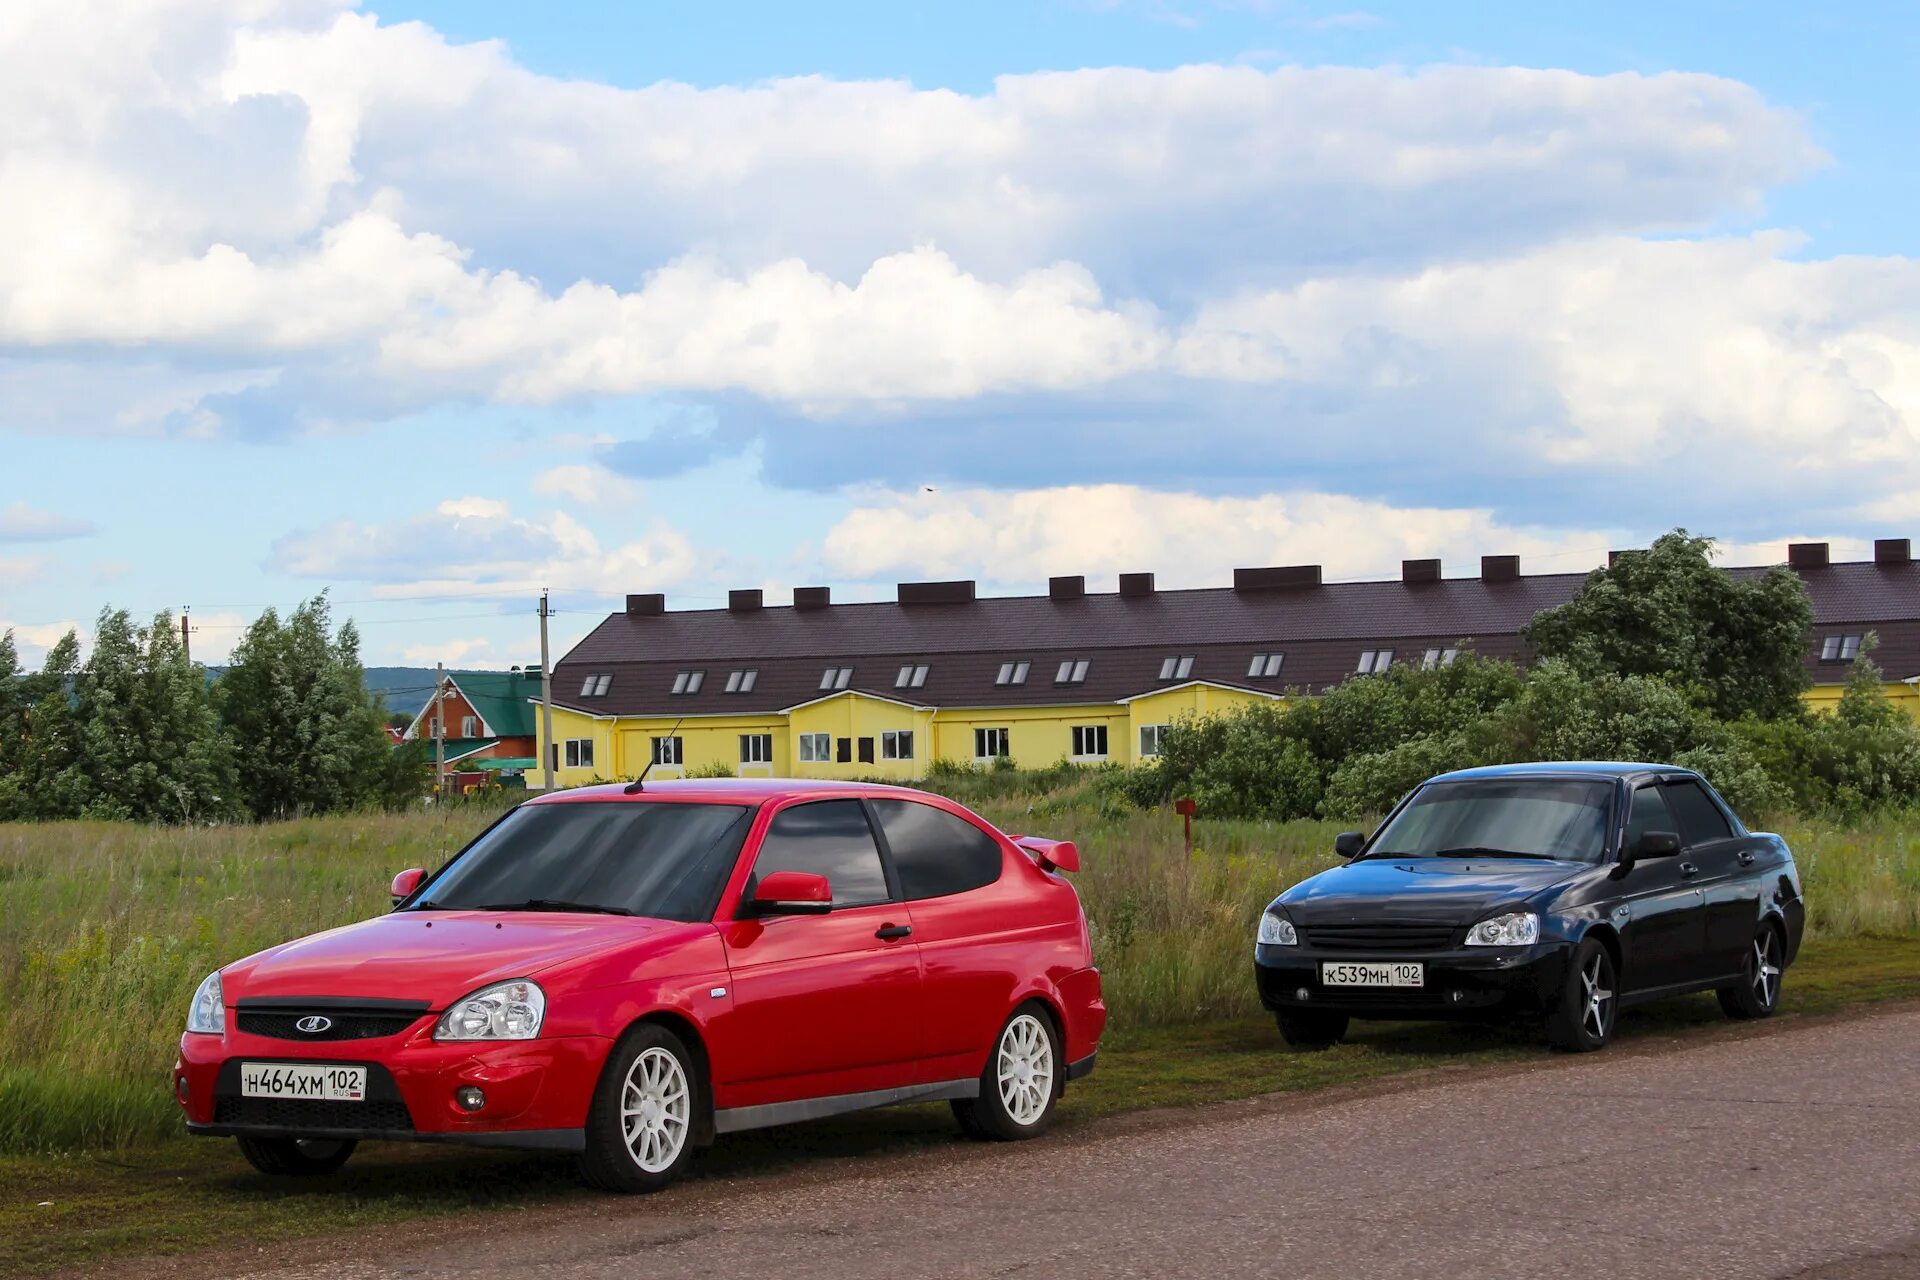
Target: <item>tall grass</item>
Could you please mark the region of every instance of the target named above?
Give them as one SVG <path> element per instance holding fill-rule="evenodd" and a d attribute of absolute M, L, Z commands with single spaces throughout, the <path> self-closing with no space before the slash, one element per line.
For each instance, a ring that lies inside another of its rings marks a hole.
<path fill-rule="evenodd" d="M 438 863 L 490 820 L 496 810 L 483 807 L 200 830 L 101 823 L 0 825 L 0 1152 L 112 1147 L 149 1142 L 179 1131 L 166 1079 L 191 991 L 211 969 L 269 945 L 386 910 L 388 880 L 400 868 Z M 1098 775 L 1069 770 L 1058 777 L 1007 772 L 936 780 L 1008 830 L 1075 839 L 1082 847 L 1083 869 L 1076 879 L 1088 913 L 1115 1030 L 1247 1014 L 1257 1010 L 1250 974 L 1251 936 L 1263 905 L 1282 888 L 1332 863 L 1333 822 L 1196 822 L 1196 852 L 1186 857 L 1177 816 L 1131 810 Z M 1849 828 L 1794 822 L 1783 827 L 1806 874 L 1813 932 L 1825 936 L 1920 932 L 1920 820 L 1909 816 Z"/>

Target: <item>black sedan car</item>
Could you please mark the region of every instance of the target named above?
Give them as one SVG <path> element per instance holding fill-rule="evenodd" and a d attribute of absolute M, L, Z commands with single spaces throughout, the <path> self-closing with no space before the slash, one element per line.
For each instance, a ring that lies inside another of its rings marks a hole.
<path fill-rule="evenodd" d="M 1785 841 L 1769 833 L 1750 833 L 1705 780 L 1687 769 L 1652 764 L 1558 763 L 1498 766 L 1439 775 L 1404 798 L 1370 839 L 1357 831 L 1338 836 L 1335 849 L 1350 861 L 1293 886 L 1268 906 L 1260 924 L 1255 958 L 1259 993 L 1289 1045 L 1318 1048 L 1341 1039 L 1351 1019 L 1542 1016 L 1550 1041 L 1568 1051 L 1604 1048 L 1622 1005 L 1713 989 L 1730 1017 L 1759 1019 L 1777 1010 L 1783 973 L 1798 951 L 1805 919 L 1800 877 Z"/>

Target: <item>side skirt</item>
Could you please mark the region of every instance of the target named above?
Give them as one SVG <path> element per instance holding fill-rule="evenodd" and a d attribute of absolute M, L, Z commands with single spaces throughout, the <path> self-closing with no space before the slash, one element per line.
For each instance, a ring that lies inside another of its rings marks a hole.
<path fill-rule="evenodd" d="M 980 1086 L 976 1078 L 796 1100 L 785 1102 L 715 1110 L 714 1124 L 716 1133 L 728 1133 L 820 1118 L 870 1108 L 913 1102 L 978 1098 Z"/>
<path fill-rule="evenodd" d="M 1741 975 L 1737 972 L 1717 978 L 1692 981 L 1621 993 L 1618 998 L 1618 1007 L 1625 1008 L 1690 994 L 1711 991 L 1739 980 Z"/>

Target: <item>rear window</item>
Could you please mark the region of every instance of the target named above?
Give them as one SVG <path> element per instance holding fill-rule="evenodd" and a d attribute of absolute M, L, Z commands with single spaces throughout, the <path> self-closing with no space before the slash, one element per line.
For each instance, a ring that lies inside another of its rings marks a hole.
<path fill-rule="evenodd" d="M 873 805 L 902 884 L 905 897 L 910 900 L 941 897 L 976 889 L 997 881 L 1003 868 L 1001 846 L 982 829 L 944 810 L 916 801 L 874 800 Z"/>
<path fill-rule="evenodd" d="M 710 921 L 748 830 L 751 808 L 739 805 L 620 801 L 522 805 L 485 833 L 457 857 L 413 905 L 414 909 L 554 910 L 534 904 L 561 903 L 684 922 Z"/>

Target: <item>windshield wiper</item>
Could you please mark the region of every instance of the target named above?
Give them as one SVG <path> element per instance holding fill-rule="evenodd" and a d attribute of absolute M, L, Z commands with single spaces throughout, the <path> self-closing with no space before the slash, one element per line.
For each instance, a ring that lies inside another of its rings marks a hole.
<path fill-rule="evenodd" d="M 623 916 L 634 916 L 637 912 L 621 907 L 544 898 L 534 898 L 515 903 L 494 904 L 467 909 L 487 911 L 548 911 L 605 914 Z"/>
<path fill-rule="evenodd" d="M 1539 860 L 1558 860 L 1549 855 L 1478 846 L 1443 849 L 1435 852 L 1428 856 L 1452 858 L 1489 857 L 1517 858 Z"/>

